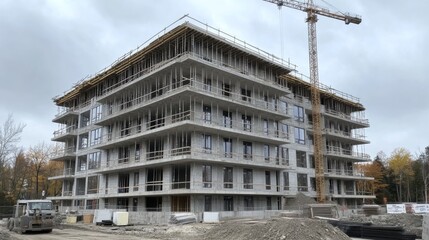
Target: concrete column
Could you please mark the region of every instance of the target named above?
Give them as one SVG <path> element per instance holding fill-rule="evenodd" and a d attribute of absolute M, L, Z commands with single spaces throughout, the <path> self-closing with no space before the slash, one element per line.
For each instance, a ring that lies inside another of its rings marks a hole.
<path fill-rule="evenodd" d="M 171 165 L 168 165 L 163 167 L 163 191 L 167 192 L 167 191 L 171 190 L 172 178 L 172 169 Z"/>

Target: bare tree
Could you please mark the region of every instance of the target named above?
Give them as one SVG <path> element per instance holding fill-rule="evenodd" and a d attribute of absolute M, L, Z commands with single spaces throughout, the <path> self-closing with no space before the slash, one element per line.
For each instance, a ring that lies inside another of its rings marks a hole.
<path fill-rule="evenodd" d="M 26 125 L 21 123 L 16 124 L 11 113 L 7 119 L 4 123 L 0 128 L 0 176 L 4 176 L 5 167 L 9 160 L 12 156 L 12 153 L 16 152 L 18 148 L 17 148 L 16 144 L 20 141 L 20 136 L 22 132 Z M 5 179 L 0 179 L 1 184 L 0 185 L 0 191 L 4 191 L 6 182 Z"/>
<path fill-rule="evenodd" d="M 39 198 L 40 194 L 39 193 L 39 177 L 41 174 L 41 172 L 45 165 L 47 165 L 49 160 L 52 156 L 53 146 L 45 144 L 43 141 L 42 143 L 30 148 L 28 151 L 27 156 L 31 163 L 33 171 L 35 178 L 35 192 L 36 190 L 35 198 Z"/>
<path fill-rule="evenodd" d="M 15 156 L 10 165 L 10 188 L 11 196 L 14 203 L 17 199 L 24 198 L 28 198 L 26 186 L 28 182 L 31 178 L 31 174 L 30 170 L 31 170 L 30 164 L 28 160 L 25 155 L 23 150 L 19 150 Z"/>

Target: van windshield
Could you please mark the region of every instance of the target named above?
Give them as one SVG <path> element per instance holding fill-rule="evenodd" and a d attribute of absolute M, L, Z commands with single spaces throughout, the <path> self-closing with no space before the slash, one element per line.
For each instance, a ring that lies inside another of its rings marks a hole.
<path fill-rule="evenodd" d="M 30 202 L 29 205 L 29 210 L 39 209 L 42 210 L 52 210 L 52 203 L 48 202 Z"/>

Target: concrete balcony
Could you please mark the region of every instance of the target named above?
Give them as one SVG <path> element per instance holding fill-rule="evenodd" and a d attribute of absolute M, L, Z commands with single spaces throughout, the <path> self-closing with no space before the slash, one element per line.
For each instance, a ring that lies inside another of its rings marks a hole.
<path fill-rule="evenodd" d="M 77 135 L 77 130 L 76 132 L 77 126 L 67 126 L 69 127 L 62 128 L 58 130 L 53 132 L 54 137 L 50 140 L 55 141 L 57 141 L 64 142 L 66 139 L 76 137 Z"/>
<path fill-rule="evenodd" d="M 74 168 L 66 168 L 64 169 L 63 169 L 54 173 L 54 176 L 49 177 L 48 180 L 66 179 L 73 179 L 75 175 L 75 173 Z"/>
<path fill-rule="evenodd" d="M 330 109 L 325 109 L 325 111 L 321 113 L 323 113 L 327 116 L 334 118 L 338 120 L 341 120 L 349 124 L 353 124 L 351 125 L 355 127 L 353 128 L 364 128 L 369 127 L 369 123 L 368 119 L 361 118 L 350 115 L 337 111 Z"/>
<path fill-rule="evenodd" d="M 58 113 L 54 118 L 52 121 L 56 123 L 62 123 L 69 119 L 77 119 L 79 114 L 78 109 L 79 108 L 66 108 L 64 107 L 60 109 Z"/>
<path fill-rule="evenodd" d="M 332 193 L 328 195 L 334 198 L 335 198 L 358 199 L 364 199 L 362 198 L 371 199 L 375 199 L 376 197 L 373 192 L 367 192 L 348 190 L 348 191 L 346 190 L 345 192 L 341 194 L 336 193 Z"/>
<path fill-rule="evenodd" d="M 196 97 L 199 99 L 206 99 L 221 105 L 227 106 L 233 109 L 237 108 L 244 112 L 244 111 L 251 112 L 255 115 L 262 115 L 268 118 L 279 120 L 290 118 L 291 114 L 291 109 L 287 108 L 282 108 L 276 104 L 261 99 L 244 96 L 236 92 L 229 92 L 222 89 L 209 86 L 193 79 L 182 78 L 182 80 L 173 86 L 169 85 L 138 97 L 132 99 L 119 105 L 116 105 L 103 112 L 103 115 L 100 121 L 96 122 L 97 125 L 106 125 L 120 118 L 125 114 L 133 116 L 132 115 L 144 108 L 161 103 L 170 103 L 175 101 L 180 98 L 183 99 L 189 99 L 189 97 Z"/>
<path fill-rule="evenodd" d="M 362 144 L 367 144 L 371 143 L 367 140 L 366 140 L 364 135 L 359 134 L 352 132 L 346 132 L 335 129 L 326 128 L 322 130 L 324 134 L 325 134 L 327 139 L 331 139 L 349 143 L 353 145 Z"/>
<path fill-rule="evenodd" d="M 231 182 L 216 181 L 206 182 L 195 180 L 179 182 L 171 182 L 161 181 L 149 182 L 133 186 L 111 187 L 100 189 L 98 196 L 102 198 L 105 197 L 121 197 L 144 196 L 152 196 L 169 194 L 170 195 L 197 194 L 204 194 L 211 195 L 215 194 L 228 195 L 252 195 L 275 196 L 283 196 L 285 193 L 282 186 L 278 185 L 270 185 L 255 183 Z"/>
<path fill-rule="evenodd" d="M 368 177 L 364 176 L 363 172 L 362 172 L 355 170 L 334 169 L 326 169 L 325 172 L 325 177 L 329 178 L 340 179 L 359 180 L 375 180 L 371 177 Z"/>
<path fill-rule="evenodd" d="M 345 149 L 340 148 L 338 147 L 328 146 L 326 151 L 326 155 L 335 158 L 349 159 L 351 160 L 364 162 L 369 161 L 371 160 L 369 155 L 368 154 L 355 152 Z"/>
<path fill-rule="evenodd" d="M 132 157 L 117 159 L 113 159 L 105 163 L 102 163 L 100 169 L 95 171 L 97 173 L 103 173 L 116 172 L 119 170 L 132 170 L 144 167 L 151 167 L 162 166 L 166 164 L 173 164 L 191 162 L 196 162 L 228 165 L 229 164 L 237 166 L 249 167 L 267 169 L 280 170 L 289 169 L 289 159 L 275 156 L 264 156 L 253 154 L 246 155 L 242 153 L 230 152 L 232 153 L 226 153 L 223 151 L 192 147 L 182 147 L 173 149 L 143 153 L 143 155 L 138 158 Z"/>
<path fill-rule="evenodd" d="M 75 146 L 71 146 L 63 149 L 60 149 L 53 153 L 53 155 L 51 159 L 53 161 L 61 161 L 69 159 L 74 159 L 76 156 L 76 148 Z"/>
<path fill-rule="evenodd" d="M 103 90 L 103 94 L 96 99 L 101 102 L 110 97 L 118 93 L 131 87 L 136 83 L 146 78 L 154 75 L 158 72 L 168 68 L 178 63 L 183 63 L 188 64 L 190 62 L 202 64 L 206 68 L 218 69 L 224 76 L 226 75 L 231 78 L 248 82 L 253 82 L 256 84 L 260 84 L 279 94 L 277 95 L 290 94 L 291 92 L 288 88 L 270 80 L 265 79 L 262 77 L 252 74 L 241 69 L 235 68 L 221 61 L 203 56 L 194 52 L 185 52 L 172 58 L 158 63 L 150 67 L 141 70 L 113 85 Z"/>
<path fill-rule="evenodd" d="M 202 112 L 185 111 L 183 112 L 161 118 L 155 119 L 149 122 L 138 125 L 102 136 L 100 143 L 95 148 L 103 149 L 134 142 L 137 140 L 150 138 L 154 136 L 165 135 L 175 130 L 198 131 L 210 134 L 219 135 L 225 137 L 245 139 L 251 141 L 269 143 L 269 144 L 278 145 L 290 143 L 289 134 L 280 130 L 266 129 L 262 126 L 250 123 L 244 123 L 241 121 L 225 121 L 222 119 L 209 119 L 205 117 Z"/>

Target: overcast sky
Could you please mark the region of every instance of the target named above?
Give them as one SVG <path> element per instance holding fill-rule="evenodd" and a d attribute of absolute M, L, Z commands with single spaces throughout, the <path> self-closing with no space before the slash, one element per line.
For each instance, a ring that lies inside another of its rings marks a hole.
<path fill-rule="evenodd" d="M 20 143 L 26 147 L 49 141 L 58 127 L 52 120 L 58 109 L 51 99 L 71 88 L 77 81 L 100 70 L 128 51 L 136 47 L 180 17 L 187 14 L 262 49 L 295 63 L 301 73 L 309 75 L 308 59 L 307 28 L 305 21 L 305 13 L 287 8 L 279 11 L 276 5 L 260 0 L 160 0 L 156 1 L 142 0 L 84 0 L 78 1 L 44 0 L 0 0 L 0 123 L 4 122 L 9 114 L 13 114 L 15 121 L 27 124 Z M 372 142 L 364 148 L 373 157 L 381 150 L 388 155 L 397 147 L 405 147 L 414 154 L 424 150 L 429 143 L 429 100 L 428 96 L 429 88 L 428 73 L 423 72 L 429 70 L 429 13 L 429 0 L 406 1 L 402 0 L 356 0 L 352 1 L 334 0 L 314 0 L 316 4 L 331 9 L 355 13 L 362 16 L 362 23 L 358 25 L 348 25 L 336 20 L 320 17 L 317 25 L 320 81 L 337 89 L 359 97 L 366 108 L 366 116 L 372 126 L 366 130 L 367 139 Z"/>

